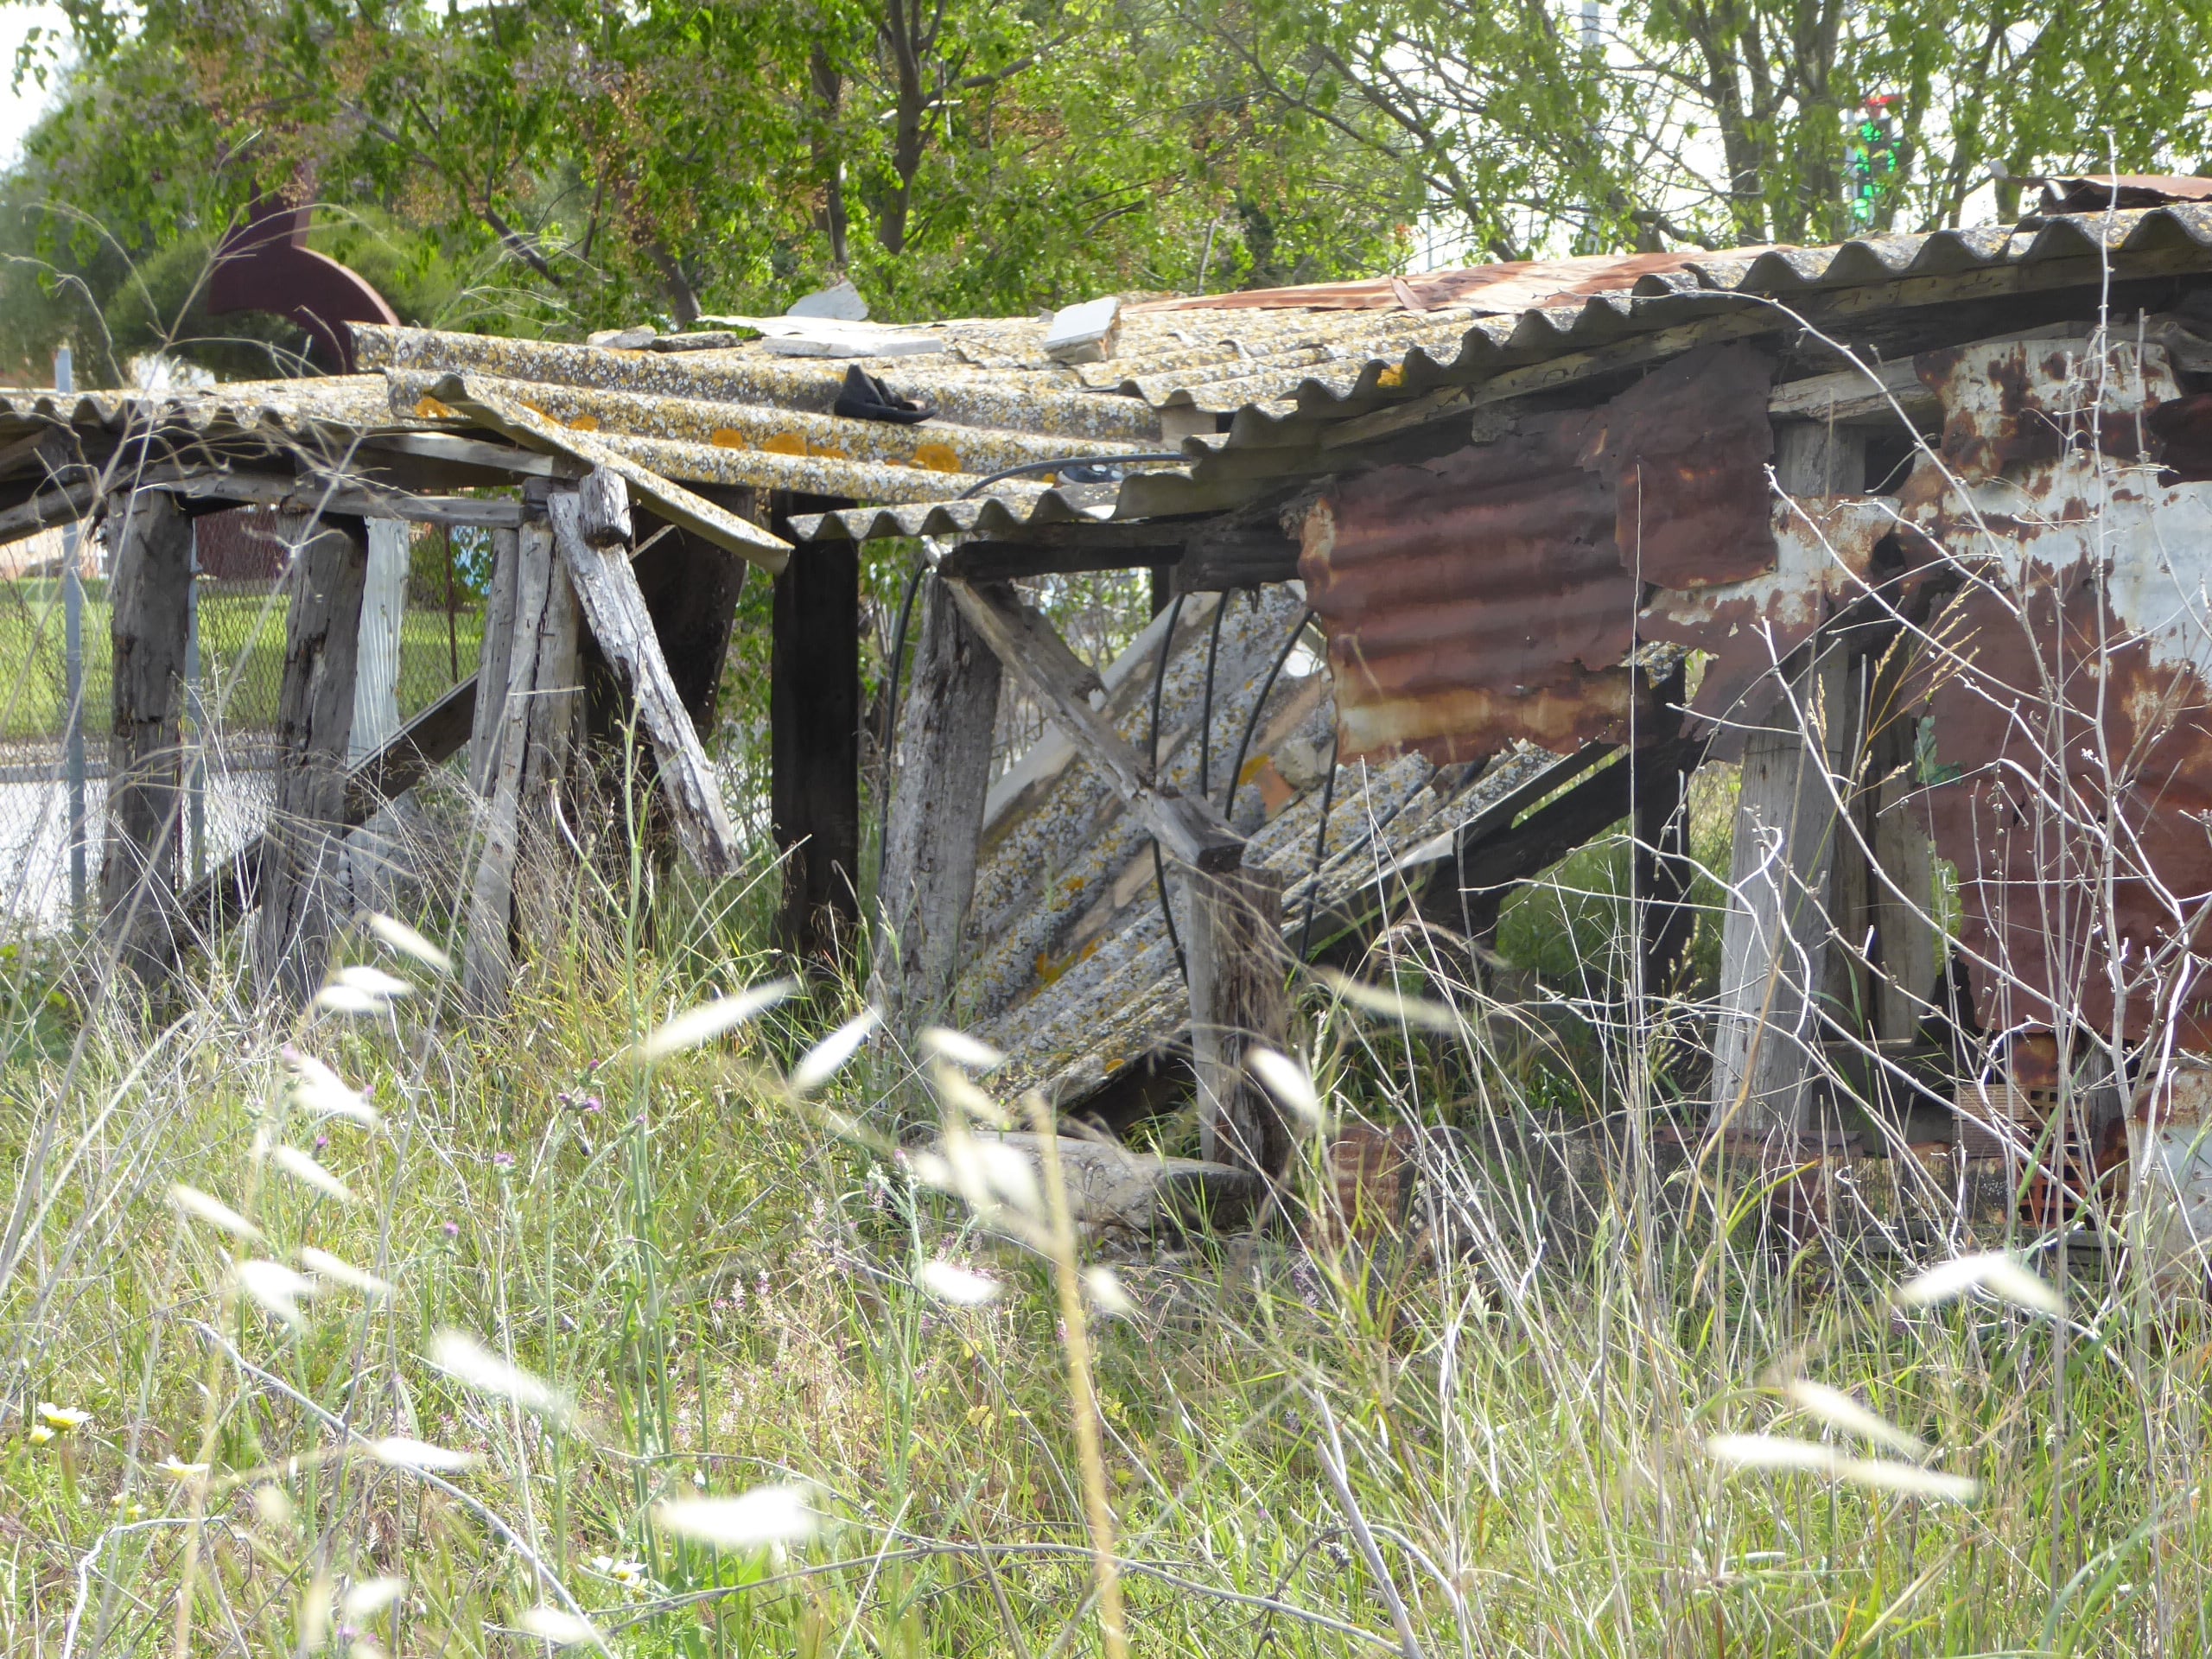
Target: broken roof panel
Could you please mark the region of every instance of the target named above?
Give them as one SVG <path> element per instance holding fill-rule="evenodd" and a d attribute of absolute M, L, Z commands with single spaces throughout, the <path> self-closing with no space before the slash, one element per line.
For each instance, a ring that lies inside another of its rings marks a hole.
<path fill-rule="evenodd" d="M 1662 360 L 1698 342 L 1694 325 L 1746 334 L 1789 329 L 1793 320 L 1772 305 L 1819 302 L 1849 316 L 2098 280 L 2212 270 L 2212 201 L 2181 200 L 2192 181 L 2169 181 L 2156 207 L 2039 217 L 2017 227 L 1864 238 L 1832 247 L 1571 259 L 1126 307 L 1114 357 L 1077 368 L 1053 363 L 1043 351 L 1047 324 L 1035 318 L 952 320 L 918 327 L 941 350 L 859 361 L 895 393 L 933 406 L 934 418 L 912 428 L 880 426 L 831 413 L 850 360 L 785 357 L 758 340 L 702 350 L 638 351 L 359 325 L 359 376 L 151 392 L 0 394 L 0 426 L 12 435 L 49 424 L 329 444 L 365 433 L 468 429 L 477 422 L 423 408 L 421 392 L 445 373 L 496 377 L 512 397 L 671 480 L 852 497 L 873 505 L 804 523 L 810 539 L 957 530 L 1012 536 L 1033 524 L 1204 513 L 1362 459 L 1332 449 L 1471 406 L 1490 384 L 1518 370 L 1515 394 L 1589 372 L 1587 353 L 1642 340 L 1637 362 Z M 1162 410 L 1176 410 L 1183 466 L 1141 470 L 1115 486 L 1057 488 L 1052 476 L 995 480 L 1006 466 L 1160 451 Z M 950 505 L 978 492 L 989 497 L 969 526 Z"/>

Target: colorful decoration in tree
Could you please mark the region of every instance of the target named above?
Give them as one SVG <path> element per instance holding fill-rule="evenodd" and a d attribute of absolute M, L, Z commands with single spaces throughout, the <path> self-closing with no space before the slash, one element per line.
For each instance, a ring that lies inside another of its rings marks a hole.
<path fill-rule="evenodd" d="M 1853 226 L 1863 228 L 1875 224 L 1882 205 L 1902 170 L 1905 144 L 1895 124 L 1893 107 L 1899 100 L 1895 94 L 1879 93 L 1866 97 L 1853 125 L 1846 157 L 1846 194 Z"/>

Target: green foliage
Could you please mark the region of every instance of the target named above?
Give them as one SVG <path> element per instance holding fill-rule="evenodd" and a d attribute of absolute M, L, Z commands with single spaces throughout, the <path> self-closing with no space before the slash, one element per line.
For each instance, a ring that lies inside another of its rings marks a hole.
<path fill-rule="evenodd" d="M 964 0 L 925 13 L 887 0 L 809 6 L 656 0 L 620 14 L 556 0 L 483 8 L 333 4 L 322 0 L 161 0 L 143 8 L 70 0 L 84 70 L 29 141 L 13 198 L 34 222 L 16 235 L 61 278 L 81 276 L 100 316 L 27 311 L 8 344 L 31 359 L 66 327 L 114 378 L 134 353 L 171 336 L 219 373 L 270 372 L 270 344 L 296 344 L 280 328 L 240 346 L 234 319 L 207 320 L 194 300 L 213 246 L 259 189 L 324 203 L 316 245 L 363 270 L 408 321 L 527 334 L 767 309 L 848 272 L 887 318 L 1019 311 L 1098 295 L 1363 274 L 1402 257 L 1399 227 L 1418 199 L 1402 168 L 1325 123 L 1273 118 L 1235 57 L 1170 10 L 1064 0 L 1014 7 Z"/>
<path fill-rule="evenodd" d="M 1495 255 L 1831 240 L 1859 230 L 1957 226 L 1973 194 L 1994 178 L 2000 216 L 2018 210 L 2021 179 L 2056 171 L 2189 171 L 2208 144 L 2203 65 L 2212 41 L 2212 3 L 2193 0 L 2156 10 L 2023 0 L 1764 0 L 1716 8 L 1694 0 L 1595 0 L 1580 8 L 1514 0 L 1199 0 L 1211 28 L 1236 46 L 1276 101 L 1418 170 L 1446 233 Z M 1853 226 L 1844 172 L 1854 122 L 1866 98 L 1891 94 L 1901 168 L 1863 224 Z"/>

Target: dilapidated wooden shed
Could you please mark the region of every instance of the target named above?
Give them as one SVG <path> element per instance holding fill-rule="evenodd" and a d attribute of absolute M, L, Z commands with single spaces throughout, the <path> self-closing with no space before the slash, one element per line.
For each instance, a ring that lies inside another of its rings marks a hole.
<path fill-rule="evenodd" d="M 357 324 L 350 375 L 194 391 L 0 398 L 0 534 L 104 514 L 116 554 L 115 772 L 103 893 L 118 948 L 149 974 L 209 918 L 254 908 L 263 970 L 297 995 L 323 973 L 321 874 L 347 825 L 465 748 L 489 824 L 467 895 L 471 988 L 494 1001 L 512 960 L 513 829 L 585 731 L 584 703 L 635 709 L 683 853 L 710 874 L 737 857 L 697 731 L 714 696 L 745 565 L 774 577 L 774 804 L 790 943 L 818 952 L 875 927 L 874 993 L 900 1029 L 952 1018 L 1007 1050 L 1011 1077 L 1116 1123 L 1197 1081 L 1212 1155 L 1279 1170 L 1287 1132 L 1241 1064 L 1249 1043 L 1281 1041 L 1292 965 L 1401 920 L 1478 944 L 1512 887 L 1625 818 L 1637 833 L 1637 988 L 1665 989 L 1686 936 L 1685 780 L 1708 760 L 1742 769 L 1720 984 L 1709 1019 L 1709 1125 L 1790 1147 L 1815 1136 L 1838 1090 L 1892 1104 L 1912 1137 L 1985 1135 L 2045 1135 L 2061 1185 L 2163 1146 L 2196 1116 L 2212 1006 L 2197 931 L 2211 884 L 2212 183 L 2082 179 L 2019 225 L 1792 248 L 1562 260 L 1084 309 L 1080 323 L 987 319 L 903 327 L 785 317 L 569 346 Z M 174 866 L 179 608 L 191 514 L 238 501 L 277 505 L 313 519 L 294 564 L 278 817 L 228 872 L 187 893 Z M 342 728 L 370 518 L 489 524 L 500 550 L 480 676 L 351 767 Z M 895 536 L 921 546 L 880 887 L 860 871 L 856 543 Z M 1017 584 L 1052 572 L 1160 571 L 1158 613 L 1103 673 L 1077 658 Z M 1046 738 L 995 779 L 992 715 L 1010 683 L 1047 711 Z"/>

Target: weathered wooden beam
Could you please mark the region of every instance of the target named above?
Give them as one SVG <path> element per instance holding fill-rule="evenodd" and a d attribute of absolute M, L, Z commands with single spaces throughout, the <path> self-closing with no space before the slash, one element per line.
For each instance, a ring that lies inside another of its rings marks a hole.
<path fill-rule="evenodd" d="M 562 425 L 491 388 L 479 378 L 455 374 L 441 378 L 432 393 L 438 401 L 466 412 L 520 444 L 570 457 L 588 468 L 602 467 L 623 478 L 637 498 L 665 520 L 694 531 L 772 573 L 780 572 L 791 558 L 791 543 L 721 507 L 698 493 L 659 476 L 585 433 Z"/>
<path fill-rule="evenodd" d="M 1188 946 L 1193 1065 L 1198 1084 L 1202 1159 L 1255 1171 L 1273 1182 L 1287 1176 L 1295 1150 L 1294 1130 L 1268 1092 L 1248 1072 L 1245 1058 L 1255 1046 L 1283 1050 L 1288 1025 L 1287 978 L 1292 961 L 1283 937 L 1283 874 L 1261 866 L 1198 874 L 1189 888 L 1192 937 Z"/>
<path fill-rule="evenodd" d="M 386 451 L 456 466 L 473 467 L 513 474 L 518 477 L 574 478 L 586 470 L 582 464 L 569 458 L 446 433 L 423 432 L 378 434 L 364 440 L 364 450 Z"/>
<path fill-rule="evenodd" d="M 1186 543 L 1183 557 L 1173 569 L 1173 583 L 1175 593 L 1223 591 L 1292 580 L 1297 577 L 1300 545 L 1271 520 L 1239 522 L 1231 520 L 1208 524 L 1197 531 Z"/>
<path fill-rule="evenodd" d="M 664 806 L 676 823 L 679 842 L 696 867 L 710 878 L 726 875 L 736 868 L 741 852 L 710 763 L 673 683 L 621 540 L 628 527 L 627 500 L 616 477 L 595 474 L 603 480 L 595 491 L 555 490 L 547 499 L 547 513 L 556 547 L 597 647 L 632 703 L 658 760 Z M 592 532 L 614 538 L 605 546 L 592 546 L 585 537 Z"/>
<path fill-rule="evenodd" d="M 1898 407 L 1913 417 L 1930 412 L 1938 405 L 1934 392 L 1920 380 L 1911 358 L 1871 365 L 1872 373 L 1855 368 L 1784 382 L 1776 386 L 1770 396 L 1769 413 L 1775 421 L 1803 420 L 1819 423 L 1894 420 Z"/>
<path fill-rule="evenodd" d="M 910 683 L 904 694 L 891 769 L 892 798 L 884 830 L 884 856 L 877 897 L 881 926 L 871 976 L 870 998 L 893 1031 L 909 1036 L 921 1026 L 948 1020 L 961 936 L 972 898 L 985 800 L 990 783 L 993 739 L 1002 664 L 963 615 L 940 574 L 927 578 Z"/>
<path fill-rule="evenodd" d="M 809 961 L 836 962 L 854 946 L 861 923 L 859 892 L 861 829 L 860 805 L 860 735 L 862 715 L 859 656 L 860 607 L 858 546 L 842 542 L 810 547 L 777 576 L 772 596 L 770 702 L 772 830 L 785 867 L 774 937 L 783 948 Z"/>
<path fill-rule="evenodd" d="M 497 1012 L 507 1006 L 513 972 L 517 875 L 524 830 L 565 770 L 581 706 L 579 606 L 573 587 L 556 550 L 554 531 L 546 522 L 526 523 L 518 540 L 512 618 L 506 663 L 506 687 L 487 758 L 481 839 L 467 890 L 467 934 L 461 966 L 464 995 L 479 1011 Z"/>
<path fill-rule="evenodd" d="M 337 927 L 346 828 L 344 815 L 347 748 L 353 709 L 358 629 L 368 558 L 361 522 L 327 519 L 294 554 L 284 670 L 278 706 L 276 740 L 279 755 L 259 886 L 260 918 L 255 938 L 255 968 L 264 992 L 296 1004 L 312 995 L 323 978 L 330 941 Z"/>
<path fill-rule="evenodd" d="M 112 680 L 106 848 L 100 880 L 101 929 L 117 963 L 150 986 L 164 980 L 174 967 L 179 942 L 176 893 L 184 685 L 193 548 L 191 522 L 167 497 L 146 492 L 111 500 Z"/>
<path fill-rule="evenodd" d="M 604 467 L 594 467 L 576 484 L 570 497 L 574 512 L 563 509 L 564 516 L 572 518 L 575 535 L 585 547 L 601 551 L 627 546 L 632 539 L 633 530 L 628 488 L 620 476 Z M 560 544 L 562 524 L 556 520 L 556 545 Z"/>
<path fill-rule="evenodd" d="M 965 616 L 1006 668 L 1027 687 L 1079 751 L 1097 769 L 1169 856 L 1205 872 L 1234 868 L 1242 862 L 1244 844 L 1209 802 L 1154 785 L 1135 750 L 1090 700 L 1093 694 L 1104 695 L 1097 675 L 1077 659 L 1047 621 L 1007 585 L 950 582 L 946 585 Z"/>
<path fill-rule="evenodd" d="M 974 541 L 959 543 L 940 562 L 939 570 L 949 578 L 969 582 L 998 582 L 1048 575 L 1078 574 L 1170 567 L 1184 557 L 1180 543 L 1135 543 L 1124 541 L 1104 544 L 1070 543 L 1050 545 L 1010 541 Z"/>
<path fill-rule="evenodd" d="M 488 796 L 491 789 L 491 769 L 507 705 L 509 668 L 512 646 L 519 554 L 518 531 L 495 531 L 493 539 L 493 568 L 487 589 L 476 682 L 480 690 L 473 704 L 467 770 L 470 785 L 480 797 Z"/>
<path fill-rule="evenodd" d="M 713 730 L 737 606 L 750 567 L 719 545 L 679 527 L 662 524 L 647 512 L 639 512 L 639 550 L 630 563 L 677 692 L 696 729 L 703 734 Z"/>
<path fill-rule="evenodd" d="M 1815 639 L 1805 666 L 1785 683 L 1765 683 L 1773 711 L 1745 740 L 1722 950 L 1711 1107 L 1713 1123 L 1754 1135 L 1796 1133 L 1811 1124 L 1821 1040 L 1816 999 L 1827 986 L 1832 884 L 1839 839 L 1834 776 L 1856 748 L 1857 685 L 1847 645 Z M 1777 428 L 1775 474 L 1778 487 L 1789 495 L 1823 495 L 1864 488 L 1866 440 L 1863 431 L 1822 423 L 1792 422 Z"/>
<path fill-rule="evenodd" d="M 512 528 L 523 522 L 523 504 L 507 499 L 423 496 L 356 480 L 240 472 L 225 469 L 196 473 L 157 486 L 188 499 L 239 502 L 264 505 L 287 513 L 397 519 L 436 524 Z"/>

